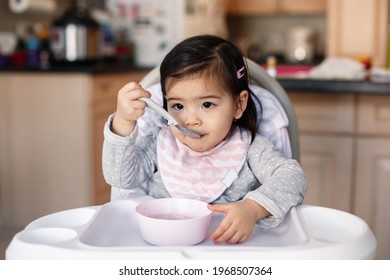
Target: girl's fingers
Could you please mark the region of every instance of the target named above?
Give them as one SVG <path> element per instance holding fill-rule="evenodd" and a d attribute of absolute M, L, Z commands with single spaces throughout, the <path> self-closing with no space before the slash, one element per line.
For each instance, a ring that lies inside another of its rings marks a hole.
<path fill-rule="evenodd" d="M 238 229 L 230 239 L 226 240 L 227 243 L 232 244 L 240 243 L 240 241 L 243 237 L 244 236 L 243 233 L 241 233 Z"/>
<path fill-rule="evenodd" d="M 241 243 L 245 242 L 248 238 L 248 235 L 244 235 L 246 234 L 242 235 L 242 236 L 238 241 L 237 243 Z"/>
<path fill-rule="evenodd" d="M 235 233 L 235 229 L 230 226 L 228 228 L 224 227 L 226 226 L 220 225 L 212 235 L 211 238 L 215 243 L 220 243 L 225 242 L 231 238 Z"/>
<path fill-rule="evenodd" d="M 142 86 L 137 83 L 133 82 L 127 84 L 119 90 L 119 95 L 124 97 L 130 100 L 136 100 L 142 97 L 150 98 L 151 96 L 151 94 L 149 92 L 142 88 Z"/>
<path fill-rule="evenodd" d="M 215 231 L 212 233 L 211 238 L 215 243 L 225 242 L 233 237 L 237 230 L 237 225 L 236 227 L 234 221 L 230 220 L 228 216 L 225 216 L 225 217 Z"/>
<path fill-rule="evenodd" d="M 138 108 L 138 110 L 142 110 L 145 109 L 146 105 L 146 103 L 142 101 L 138 100 L 134 100 L 133 102 L 132 100 L 132 107 L 137 110 Z"/>
<path fill-rule="evenodd" d="M 208 209 L 215 212 L 221 212 L 226 213 L 230 208 L 231 207 L 230 204 L 226 203 L 227 204 L 208 204 Z"/>
<path fill-rule="evenodd" d="M 138 83 L 134 82 L 130 82 L 126 84 L 119 90 L 124 91 L 129 91 L 139 89 L 143 89 L 141 85 Z"/>
<path fill-rule="evenodd" d="M 235 227 L 234 226 L 230 226 L 228 229 L 220 234 L 218 233 L 215 235 L 219 234 L 218 236 L 214 236 L 214 235 L 211 236 L 213 241 L 216 243 L 220 243 L 225 242 L 231 244 L 241 243 L 247 240 L 247 235 Z"/>

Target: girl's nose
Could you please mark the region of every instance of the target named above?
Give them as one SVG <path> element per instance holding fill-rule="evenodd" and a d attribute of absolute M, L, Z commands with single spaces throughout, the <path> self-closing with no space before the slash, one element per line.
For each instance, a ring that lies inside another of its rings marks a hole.
<path fill-rule="evenodd" d="M 201 120 L 200 119 L 197 115 L 198 114 L 193 113 L 189 113 L 186 118 L 185 122 L 186 126 L 190 126 L 194 127 L 195 126 L 199 126 L 201 124 Z"/>

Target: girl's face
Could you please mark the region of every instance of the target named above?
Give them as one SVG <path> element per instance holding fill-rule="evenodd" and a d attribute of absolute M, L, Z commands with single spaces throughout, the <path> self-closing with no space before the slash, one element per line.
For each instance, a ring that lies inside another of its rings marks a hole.
<path fill-rule="evenodd" d="M 239 98 L 235 98 L 219 86 L 218 82 L 211 78 L 207 79 L 194 77 L 176 82 L 171 88 L 167 89 L 167 102 L 168 112 L 173 116 L 180 126 L 187 128 L 199 134 L 201 138 L 192 138 L 183 134 L 173 126 L 171 126 L 172 133 L 184 144 L 196 151 L 203 152 L 211 149 L 221 142 L 227 135 L 230 130 L 233 120 L 241 117 L 246 107 L 248 96 L 248 91 L 242 91 Z"/>

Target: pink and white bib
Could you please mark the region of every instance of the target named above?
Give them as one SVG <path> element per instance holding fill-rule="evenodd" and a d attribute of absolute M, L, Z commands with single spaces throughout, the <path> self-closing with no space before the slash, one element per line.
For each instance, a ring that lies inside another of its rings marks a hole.
<path fill-rule="evenodd" d="M 249 131 L 242 129 L 236 128 L 228 139 L 224 140 L 215 147 L 208 151 L 204 152 L 198 152 L 191 149 L 182 143 L 174 137 L 169 128 L 163 128 L 157 138 L 157 158 L 163 182 L 168 191 L 172 197 L 197 199 L 207 202 L 211 202 L 218 198 L 238 177 L 238 174 L 242 167 L 246 159 L 247 153 L 251 140 L 251 136 Z"/>

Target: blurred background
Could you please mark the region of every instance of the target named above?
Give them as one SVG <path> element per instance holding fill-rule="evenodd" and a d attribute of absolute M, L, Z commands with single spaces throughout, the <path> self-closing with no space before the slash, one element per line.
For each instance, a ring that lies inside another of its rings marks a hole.
<path fill-rule="evenodd" d="M 2 253 L 14 234 L 35 219 L 54 212 L 72 208 L 105 203 L 110 200 L 110 189 L 103 180 L 101 168 L 102 129 L 107 118 L 115 109 L 117 92 L 127 82 L 141 79 L 146 73 L 156 66 L 173 45 L 186 37 L 198 34 L 215 34 L 235 41 L 247 56 L 262 66 L 285 88 L 293 104 L 299 123 L 301 146 L 301 162 L 310 184 L 305 203 L 340 209 L 361 216 L 374 231 L 380 245 L 377 258 L 390 260 L 390 208 L 386 200 L 390 195 L 390 66 L 389 0 L 95 0 L 72 1 L 58 0 L 0 0 L 0 253 Z"/>

